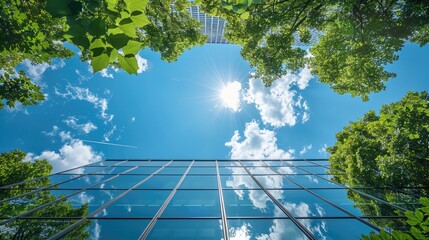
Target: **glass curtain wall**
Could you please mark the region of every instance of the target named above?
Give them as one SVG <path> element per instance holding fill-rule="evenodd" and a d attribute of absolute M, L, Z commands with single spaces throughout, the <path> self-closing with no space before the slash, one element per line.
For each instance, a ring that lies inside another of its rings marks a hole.
<path fill-rule="evenodd" d="M 309 160 L 106 160 L 37 179 L 1 187 L 0 210 L 0 239 L 212 239 L 359 239 L 361 235 L 382 229 L 397 229 L 405 225 L 404 211 L 419 207 L 418 196 L 409 189 L 386 187 L 373 188 L 366 186 L 350 187 L 332 181 L 334 177 L 343 173 L 329 168 L 328 161 L 323 159 Z"/>

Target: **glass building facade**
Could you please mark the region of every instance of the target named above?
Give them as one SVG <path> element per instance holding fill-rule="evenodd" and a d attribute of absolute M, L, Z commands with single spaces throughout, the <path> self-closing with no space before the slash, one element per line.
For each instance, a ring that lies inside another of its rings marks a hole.
<path fill-rule="evenodd" d="M 329 168 L 328 160 L 317 160 L 108 160 L 91 164 L 48 176 L 0 187 L 2 196 L 0 202 L 0 239 L 225 239 L 359 239 L 361 235 L 382 229 L 397 229 L 405 225 L 404 211 L 419 208 L 418 197 L 411 189 L 384 187 L 373 188 L 367 186 L 349 187 L 331 180 L 344 173 Z"/>

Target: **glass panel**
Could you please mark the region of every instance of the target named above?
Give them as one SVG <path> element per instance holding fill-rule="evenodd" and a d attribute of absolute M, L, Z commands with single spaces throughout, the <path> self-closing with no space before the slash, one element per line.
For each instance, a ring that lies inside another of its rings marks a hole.
<path fill-rule="evenodd" d="M 318 194 L 337 205 L 359 216 L 397 216 L 398 214 L 402 214 L 399 210 L 386 204 L 380 202 L 369 198 L 350 190 L 345 190 L 333 189 L 331 190 L 314 190 L 314 192 Z"/>
<path fill-rule="evenodd" d="M 269 161 L 265 160 L 263 161 L 266 165 L 271 166 L 278 166 L 276 167 L 281 166 L 288 166 L 287 164 L 279 160 L 275 161 Z"/>
<path fill-rule="evenodd" d="M 81 177 L 62 184 L 58 184 L 57 188 L 66 189 L 80 189 L 85 188 L 102 181 L 114 177 L 111 175 L 87 175 L 82 177 Z M 97 188 L 100 187 L 100 183 L 97 185 L 93 187 Z"/>
<path fill-rule="evenodd" d="M 333 206 L 320 199 L 315 196 L 304 190 L 268 190 L 293 216 L 298 217 L 308 217 L 341 216 L 348 216 L 347 214 L 339 210 Z"/>
<path fill-rule="evenodd" d="M 102 184 L 97 186 L 97 188 L 106 189 L 128 189 L 132 187 L 150 175 L 120 175 L 115 178 Z"/>
<path fill-rule="evenodd" d="M 260 189 L 259 187 L 253 179 L 248 175 L 233 175 L 231 176 L 221 176 L 222 187 L 225 188 L 248 189 Z"/>
<path fill-rule="evenodd" d="M 158 170 L 159 169 L 161 168 L 158 167 L 139 167 L 127 173 L 128 174 L 151 174 Z"/>
<path fill-rule="evenodd" d="M 205 176 L 197 176 L 187 175 L 180 187 L 180 189 L 187 189 L 185 188 L 194 189 L 217 189 L 218 187 L 217 183 L 217 179 L 215 175 Z"/>
<path fill-rule="evenodd" d="M 118 167 L 114 167 L 108 168 L 105 170 L 100 171 L 95 174 L 119 174 L 124 172 L 134 167 L 122 167 L 116 166 Z"/>
<path fill-rule="evenodd" d="M 248 171 L 249 169 L 250 173 L 255 174 L 278 174 L 276 173 L 269 168 L 267 167 L 248 167 Z"/>
<path fill-rule="evenodd" d="M 89 229 L 90 236 L 89 239 L 116 239 L 138 239 L 141 234 L 147 226 L 151 220 L 143 220 L 135 219 L 131 220 L 119 219 L 121 220 L 113 219 L 106 220 L 102 219 L 96 219 L 92 220 Z"/>
<path fill-rule="evenodd" d="M 229 237 L 232 239 L 260 240 L 264 239 L 308 239 L 298 228 L 291 220 L 287 219 L 228 219 L 229 233 Z"/>
<path fill-rule="evenodd" d="M 12 200 L 7 201 L 3 202 L 0 206 L 0 217 L 4 218 L 8 218 L 13 217 L 35 208 L 39 206 L 50 202 L 58 198 L 74 193 L 76 191 L 68 190 L 45 190 L 33 193 L 30 193 L 23 196 L 19 195 L 30 192 L 27 190 L 2 190 L 2 198 L 8 198 L 18 196 L 20 196 Z"/>
<path fill-rule="evenodd" d="M 316 167 L 301 167 L 302 170 L 307 171 L 313 174 L 327 174 L 329 169 L 327 168 L 322 167 L 318 166 L 314 166 Z"/>
<path fill-rule="evenodd" d="M 220 217 L 219 194 L 217 190 L 178 190 L 173 197 L 170 203 L 169 203 L 161 217 L 184 217 L 182 218 L 191 217 Z"/>
<path fill-rule="evenodd" d="M 258 217 L 262 216 L 271 217 L 287 217 L 274 203 L 263 190 L 224 190 L 223 194 L 225 206 L 227 217 L 235 216 L 250 217 Z"/>
<path fill-rule="evenodd" d="M 295 167 L 290 167 L 284 166 L 282 167 L 273 167 L 273 169 L 282 174 L 309 174 L 307 173 L 306 172 L 299 169 Z"/>
<path fill-rule="evenodd" d="M 227 175 L 236 174 L 248 174 L 246 170 L 244 168 L 240 167 L 219 167 L 219 173 L 222 174 L 229 174 Z"/>
<path fill-rule="evenodd" d="M 124 218 L 131 217 L 141 217 L 139 218 L 147 217 L 152 218 L 162 205 L 170 193 L 170 191 L 150 190 L 132 190 L 124 196 L 115 202 L 97 215 L 97 217 L 119 217 Z"/>
<path fill-rule="evenodd" d="M 343 190 L 343 187 L 337 184 L 328 181 L 319 177 L 311 175 L 287 175 L 287 178 L 300 184 L 304 187 L 309 188 L 342 188 Z"/>
<path fill-rule="evenodd" d="M 216 174 L 216 168 L 214 167 L 211 168 L 207 167 L 192 167 L 188 173 L 189 174 Z"/>
<path fill-rule="evenodd" d="M 182 176 L 178 176 L 158 175 L 154 175 L 149 179 L 145 182 L 138 186 L 137 189 L 172 189 L 175 187 Z"/>
<path fill-rule="evenodd" d="M 367 188 L 365 189 L 359 189 L 360 192 L 364 192 L 365 193 L 383 200 L 395 205 L 405 208 L 411 211 L 413 211 L 417 208 L 422 206 L 421 205 L 418 198 L 414 197 L 414 196 L 395 191 L 391 189 L 381 189 Z"/>
<path fill-rule="evenodd" d="M 344 239 L 361 239 L 361 235 L 363 234 L 367 235 L 372 231 L 376 232 L 377 231 L 363 223 L 357 220 L 353 219 L 328 219 L 320 220 L 300 219 L 299 221 L 316 236 L 317 239 L 325 239 L 329 240 Z"/>
<path fill-rule="evenodd" d="M 193 239 L 197 240 L 208 239 L 222 239 L 223 235 L 221 229 L 222 224 L 220 220 L 215 219 L 193 220 L 165 220 L 159 219 L 152 230 L 149 234 L 147 239 L 152 240 L 157 240 L 155 239 L 163 240 L 167 239 L 184 240 L 188 240 Z"/>
<path fill-rule="evenodd" d="M 185 167 L 167 167 L 163 169 L 157 174 L 176 174 L 183 175 L 187 168 Z"/>
<path fill-rule="evenodd" d="M 196 167 L 215 167 L 216 165 L 215 161 L 195 161 L 193 165 L 191 166 Z"/>
<path fill-rule="evenodd" d="M 179 160 L 174 160 L 171 164 L 167 165 L 170 167 L 171 166 L 179 166 L 188 167 L 190 165 L 191 161 Z"/>
<path fill-rule="evenodd" d="M 241 161 L 243 165 L 244 166 L 248 167 L 265 166 L 264 164 L 259 161 Z"/>
<path fill-rule="evenodd" d="M 24 239 L 28 240 L 47 239 L 60 232 L 77 221 L 78 220 L 46 220 L 44 219 L 40 220 L 30 219 L 20 219 L 6 224 L 1 227 L 3 229 L 8 229 L 5 231 L 1 231 L 1 239 Z M 82 228 L 76 228 L 70 232 L 70 235 L 74 235 L 74 239 L 85 239 L 88 235 L 87 229 L 84 227 Z"/>
<path fill-rule="evenodd" d="M 160 167 L 165 165 L 171 161 L 150 161 L 150 163 L 149 161 L 147 165 L 144 166 Z"/>
<path fill-rule="evenodd" d="M 145 161 L 129 160 L 131 161 L 127 161 L 119 165 L 122 166 L 145 166 L 150 162 L 146 160 Z"/>
<path fill-rule="evenodd" d="M 61 182 L 75 178 L 80 176 L 81 175 L 76 175 L 60 174 L 54 174 L 56 175 L 49 176 L 50 182 L 52 184 L 60 183 Z"/>
<path fill-rule="evenodd" d="M 64 201 L 60 201 L 55 203 L 54 204 L 37 211 L 30 215 L 32 216 L 43 217 L 74 217 L 79 214 L 82 215 L 83 211 L 84 213 L 87 206 L 88 208 L 87 213 L 83 215 L 86 215 L 94 211 L 104 204 L 105 204 L 124 191 L 117 190 L 86 190 L 68 198 Z M 72 205 L 71 211 L 63 211 L 62 209 L 68 208 L 67 206 L 70 202 Z"/>
<path fill-rule="evenodd" d="M 97 163 L 93 163 L 93 164 L 87 166 L 109 166 L 119 163 L 123 164 L 125 162 L 123 161 L 111 161 L 107 160 L 102 162 Z"/>
<path fill-rule="evenodd" d="M 103 166 L 99 166 L 91 167 L 93 166 L 89 166 L 87 167 L 82 167 L 64 172 L 61 174 L 85 174 L 90 173 L 101 170 L 102 169 L 107 168 Z M 107 169 L 109 169 L 108 167 Z"/>
<path fill-rule="evenodd" d="M 301 161 L 295 160 L 297 161 L 283 161 L 287 164 L 290 164 L 292 166 L 318 166 L 310 162 L 306 161 Z"/>
<path fill-rule="evenodd" d="M 218 162 L 218 166 L 221 167 L 225 167 L 238 166 L 242 167 L 241 166 L 237 161 L 225 161 L 227 160 L 223 161 L 219 160 Z"/>
<path fill-rule="evenodd" d="M 269 189 L 273 189 L 292 188 L 300 188 L 299 186 L 289 181 L 285 178 L 280 175 L 269 175 L 265 176 L 255 176 L 255 177 L 265 188 Z"/>

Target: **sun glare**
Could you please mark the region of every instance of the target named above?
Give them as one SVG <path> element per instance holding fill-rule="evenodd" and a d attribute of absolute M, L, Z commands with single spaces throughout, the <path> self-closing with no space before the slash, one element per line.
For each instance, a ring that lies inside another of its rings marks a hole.
<path fill-rule="evenodd" d="M 220 91 L 220 92 L 219 96 L 222 101 L 224 107 L 231 109 L 233 112 L 237 112 L 241 110 L 240 105 L 241 99 L 240 101 L 241 84 L 240 82 L 234 81 L 232 82 L 228 82 Z"/>

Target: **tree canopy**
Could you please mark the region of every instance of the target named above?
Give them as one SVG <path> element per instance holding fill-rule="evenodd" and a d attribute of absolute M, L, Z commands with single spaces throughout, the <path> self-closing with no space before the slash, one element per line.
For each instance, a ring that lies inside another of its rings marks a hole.
<path fill-rule="evenodd" d="M 353 186 L 362 185 L 369 186 L 424 187 L 429 188 L 429 98 L 428 92 L 409 92 L 403 99 L 397 102 L 382 106 L 379 116 L 373 111 L 368 112 L 364 117 L 355 122 L 352 122 L 336 135 L 337 141 L 334 146 L 328 148 L 327 151 L 332 154 L 329 159 L 332 168 L 344 171 L 346 174 L 337 178 L 336 180 Z"/>
<path fill-rule="evenodd" d="M 0 154 L 0 186 L 4 186 L 25 181 L 25 183 L 13 186 L 6 189 L 1 189 L 0 200 L 0 216 L 5 217 L 14 217 L 38 206 L 57 200 L 57 196 L 53 194 L 48 190 L 44 190 L 36 193 L 28 193 L 33 189 L 47 187 L 50 183 L 49 178 L 43 177 L 50 174 L 52 167 L 47 160 L 24 161 L 26 155 L 23 151 L 17 150 Z M 58 220 L 44 220 L 18 219 L 0 226 L 8 231 L 0 231 L 0 239 L 20 239 L 24 240 L 33 239 L 45 239 L 70 225 L 70 221 Z M 33 213 L 31 216 L 36 218 L 41 216 L 70 217 L 82 217 L 87 215 L 88 209 L 88 204 L 75 208 L 66 198 L 56 203 Z M 86 239 L 90 236 L 86 229 L 91 222 L 87 222 L 74 229 L 70 234 L 66 236 L 66 239 Z M 25 195 L 13 200 L 6 200 L 26 193 L 30 194 Z M 39 180 L 27 181 L 35 178 Z"/>
<path fill-rule="evenodd" d="M 322 82 L 330 85 L 332 89 L 341 94 L 349 93 L 353 96 L 361 96 L 363 100 L 368 100 L 368 93 L 379 92 L 385 88 L 384 83 L 397 75 L 384 69 L 386 65 L 392 63 L 398 59 L 397 53 L 403 46 L 406 41 L 417 43 L 422 46 L 427 44 L 429 40 L 429 5 L 427 1 L 400 0 L 384 1 L 369 0 L 331 1 L 301 0 L 283 1 L 269 0 L 250 5 L 244 5 L 240 11 L 234 11 L 215 0 L 200 0 L 203 10 L 207 13 L 225 18 L 228 22 L 226 36 L 229 41 L 242 46 L 241 54 L 256 70 L 256 76 L 262 78 L 267 86 L 284 74 L 288 71 L 294 72 L 308 64 L 314 74 L 318 75 L 318 79 Z M 311 57 L 305 58 L 306 50 L 297 46 L 297 42 L 310 45 L 309 52 Z M 310 42 L 313 33 L 320 39 L 314 43 Z"/>

